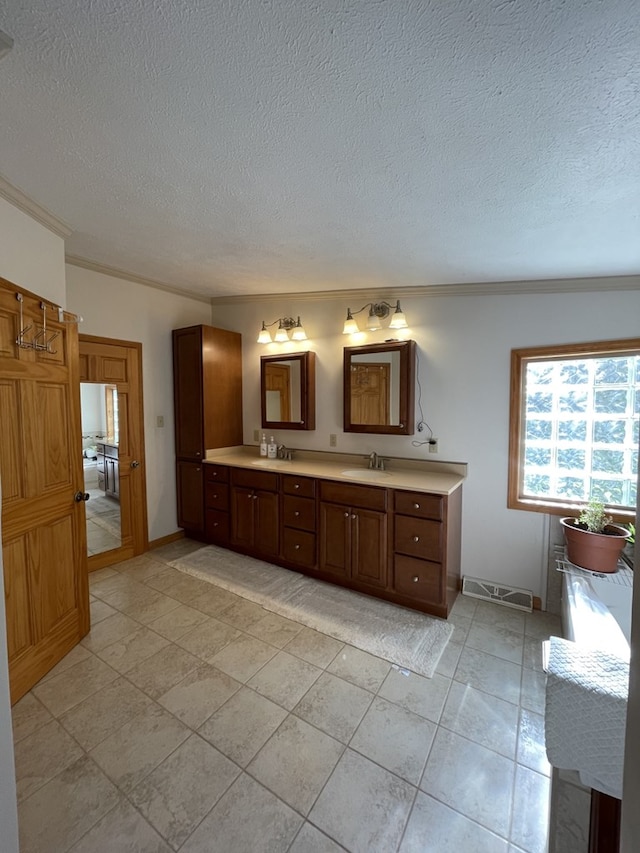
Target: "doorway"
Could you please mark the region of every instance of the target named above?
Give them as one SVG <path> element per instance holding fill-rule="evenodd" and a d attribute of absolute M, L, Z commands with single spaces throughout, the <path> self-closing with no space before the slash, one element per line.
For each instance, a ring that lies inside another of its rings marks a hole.
<path fill-rule="evenodd" d="M 79 341 L 83 446 L 82 450 L 86 492 L 89 496 L 86 509 L 88 568 L 93 571 L 142 553 L 148 549 L 142 394 L 142 344 L 80 334 Z"/>

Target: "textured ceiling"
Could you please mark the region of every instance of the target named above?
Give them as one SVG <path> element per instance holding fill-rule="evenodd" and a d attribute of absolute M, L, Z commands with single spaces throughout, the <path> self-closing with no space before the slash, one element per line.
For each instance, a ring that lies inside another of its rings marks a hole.
<path fill-rule="evenodd" d="M 15 38 L 13 50 L 0 62 L 0 173 L 69 225 L 68 253 L 208 296 L 633 274 L 640 272 L 640 3 L 636 0 L 208 0 L 8 0 L 0 9 L 0 28 Z"/>

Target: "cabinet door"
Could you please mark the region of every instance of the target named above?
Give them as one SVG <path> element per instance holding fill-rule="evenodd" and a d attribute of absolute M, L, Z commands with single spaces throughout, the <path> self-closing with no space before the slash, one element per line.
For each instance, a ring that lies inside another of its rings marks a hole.
<path fill-rule="evenodd" d="M 176 456 L 180 458 L 198 460 L 204 457 L 202 379 L 202 331 L 200 327 L 173 330 L 175 434 Z"/>
<path fill-rule="evenodd" d="M 253 490 L 241 487 L 232 487 L 231 492 L 231 540 L 233 544 L 249 549 L 253 547 L 254 537 L 254 505 L 258 502 Z"/>
<path fill-rule="evenodd" d="M 382 588 L 387 587 L 387 518 L 385 513 L 355 508 L 351 512 L 351 575 L 352 579 L 367 585 Z"/>
<path fill-rule="evenodd" d="M 203 466 L 198 463 L 178 461 L 177 467 L 178 525 L 188 531 L 195 533 L 203 533 L 204 527 L 203 471 Z"/>
<path fill-rule="evenodd" d="M 254 548 L 261 554 L 267 556 L 277 556 L 279 551 L 278 522 L 278 493 L 257 491 L 254 512 Z"/>
<path fill-rule="evenodd" d="M 334 574 L 341 577 L 349 577 L 351 557 L 350 517 L 351 513 L 347 506 L 320 502 L 320 570 Z"/>

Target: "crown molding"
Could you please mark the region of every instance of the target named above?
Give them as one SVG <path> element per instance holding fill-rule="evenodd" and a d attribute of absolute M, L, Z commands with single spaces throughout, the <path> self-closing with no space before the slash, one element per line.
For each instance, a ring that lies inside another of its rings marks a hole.
<path fill-rule="evenodd" d="M 95 272 L 166 292 L 185 298 L 189 298 L 207 304 L 211 304 L 211 298 L 186 289 L 183 289 L 160 282 L 156 280 L 137 275 L 115 267 L 103 264 L 78 256 L 67 254 L 65 258 L 65 263 Z"/>
<path fill-rule="evenodd" d="M 72 229 L 65 223 L 1 175 L 0 176 L 0 196 L 60 237 L 67 238 L 72 234 Z"/>
<path fill-rule="evenodd" d="M 516 281 L 465 283 L 395 287 L 367 289 L 349 289 L 318 291 L 308 293 L 300 292 L 214 297 L 210 299 L 212 306 L 262 302 L 268 303 L 297 300 L 312 301 L 327 301 L 343 299 L 353 302 L 361 299 L 377 301 L 391 296 L 396 299 L 420 297 L 542 294 L 640 290 L 640 275 L 626 276 Z"/>

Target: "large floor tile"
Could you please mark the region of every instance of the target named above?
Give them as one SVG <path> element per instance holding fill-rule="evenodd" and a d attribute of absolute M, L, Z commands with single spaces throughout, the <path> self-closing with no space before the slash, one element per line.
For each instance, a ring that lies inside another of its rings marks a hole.
<path fill-rule="evenodd" d="M 123 800 L 110 811 L 70 849 L 70 853 L 121 853 L 128 850 L 137 853 L 172 853 L 172 848 L 167 845 L 158 834 L 129 802 Z"/>
<path fill-rule="evenodd" d="M 115 614 L 117 611 L 105 602 L 98 599 L 96 599 L 90 602 L 90 622 L 92 626 L 110 616 Z"/>
<path fill-rule="evenodd" d="M 374 700 L 350 742 L 350 747 L 414 785 L 418 785 L 436 730 L 436 724 L 382 698 L 378 697 Z"/>
<path fill-rule="evenodd" d="M 430 679 L 413 673 L 406 675 L 398 669 L 391 669 L 379 691 L 380 696 L 436 723 L 439 721 L 449 691 L 451 680 L 435 673 Z"/>
<path fill-rule="evenodd" d="M 240 773 L 240 768 L 194 733 L 131 791 L 130 798 L 148 820 L 171 845 L 175 850 L 180 847 Z"/>
<path fill-rule="evenodd" d="M 327 668 L 328 672 L 367 690 L 375 693 L 380 687 L 391 668 L 391 664 L 387 661 L 349 645 L 345 645 Z"/>
<path fill-rule="evenodd" d="M 63 672 L 78 663 L 91 657 L 92 653 L 90 650 L 81 644 L 77 644 L 51 669 L 41 678 L 39 684 Z"/>
<path fill-rule="evenodd" d="M 540 714 L 544 714 L 545 706 L 546 676 L 544 672 L 530 669 L 524 667 L 523 672 L 521 690 L 521 704 L 523 707 Z"/>
<path fill-rule="evenodd" d="M 282 648 L 302 630 L 302 625 L 271 612 L 266 611 L 264 617 L 257 622 L 253 624 L 247 629 L 249 633 L 266 642 L 279 648 Z"/>
<path fill-rule="evenodd" d="M 43 682 L 39 682 L 33 689 L 33 693 L 54 716 L 59 717 L 66 711 L 114 680 L 118 677 L 118 673 L 104 662 L 93 655 L 83 660 L 59 674 Z"/>
<path fill-rule="evenodd" d="M 81 640 L 81 645 L 91 651 L 96 652 L 131 634 L 139 628 L 140 624 L 130 617 L 122 613 L 117 613 L 108 617 L 92 627 L 89 633 Z"/>
<path fill-rule="evenodd" d="M 20 853 L 50 853 L 67 850 L 87 832 L 99 819 L 113 808 L 122 798 L 117 789 L 91 759 L 84 756 L 65 769 L 19 805 Z"/>
<path fill-rule="evenodd" d="M 371 853 L 388 853 L 397 849 L 416 793 L 414 788 L 399 778 L 351 750 L 346 750 L 311 811 L 310 821 L 332 838 L 349 850 Z"/>
<path fill-rule="evenodd" d="M 372 693 L 328 673 L 324 672 L 296 706 L 294 713 L 343 743 L 348 743 L 374 698 Z"/>
<path fill-rule="evenodd" d="M 503 839 L 446 805 L 419 791 L 398 853 L 507 853 L 507 842 Z"/>
<path fill-rule="evenodd" d="M 526 611 L 491 602 L 479 600 L 474 615 L 474 621 L 481 622 L 491 626 L 499 626 L 519 634 L 524 634 L 527 615 Z"/>
<path fill-rule="evenodd" d="M 159 703 L 192 729 L 196 729 L 201 725 L 241 687 L 242 684 L 209 664 L 203 663 L 157 699 Z"/>
<path fill-rule="evenodd" d="M 517 748 L 517 762 L 548 777 L 551 770 L 546 754 L 544 726 L 544 717 L 540 714 L 521 708 L 520 715 Z"/>
<path fill-rule="evenodd" d="M 81 748 L 56 720 L 51 720 L 15 745 L 14 757 L 15 762 L 16 787 L 19 800 L 23 799 L 37 790 L 52 778 L 83 755 Z"/>
<path fill-rule="evenodd" d="M 305 626 L 285 647 L 285 651 L 323 669 L 327 667 L 344 646 L 342 642 Z"/>
<path fill-rule="evenodd" d="M 344 853 L 344 848 L 342 847 L 322 833 L 310 823 L 306 822 L 300 830 L 288 852 L 289 853 Z"/>
<path fill-rule="evenodd" d="M 520 699 L 520 689 L 522 674 L 522 666 L 465 645 L 462 651 L 454 676 L 455 680 L 496 696 L 512 703 L 518 706 Z"/>
<path fill-rule="evenodd" d="M 253 853 L 276 853 L 288 849 L 302 823 L 302 818 L 294 811 L 251 777 L 243 773 L 216 805 L 181 849 L 181 853 L 225 853 L 245 851 Z"/>
<path fill-rule="evenodd" d="M 51 714 L 32 692 L 28 692 L 12 708 L 13 741 L 15 745 L 24 738 L 32 734 L 54 718 Z"/>
<path fill-rule="evenodd" d="M 96 655 L 119 673 L 125 673 L 169 644 L 168 640 L 146 627 L 141 626 L 135 631 L 129 635 L 104 648 L 97 651 Z"/>
<path fill-rule="evenodd" d="M 246 766 L 287 716 L 287 711 L 249 688 L 243 687 L 236 693 L 200 727 L 199 733 L 213 745 L 242 767 Z"/>
<path fill-rule="evenodd" d="M 498 625 L 492 625 L 481 622 L 474 619 L 466 639 L 466 645 L 476 649 L 512 662 L 522 666 L 523 659 L 524 633 L 516 632 Z"/>
<path fill-rule="evenodd" d="M 514 762 L 488 749 L 444 729 L 440 728 L 436 734 L 420 785 L 421 790 L 506 839 L 508 835 L 511 810 L 511 797 L 515 768 Z"/>
<path fill-rule="evenodd" d="M 187 603 L 208 590 L 208 586 L 207 582 L 185 574 L 174 569 L 168 568 L 165 571 L 150 578 L 145 581 L 146 584 L 156 590 L 183 603 Z"/>
<path fill-rule="evenodd" d="M 174 644 L 170 644 L 126 673 L 126 677 L 152 698 L 157 699 L 182 680 L 190 673 L 202 665 L 202 660 Z"/>
<path fill-rule="evenodd" d="M 280 705 L 291 710 L 321 674 L 322 670 L 288 653 L 281 651 L 269 661 L 249 680 L 248 685 L 258 692 Z"/>
<path fill-rule="evenodd" d="M 236 602 L 237 598 L 234 594 L 210 583 L 207 589 L 195 598 L 190 600 L 189 606 L 201 611 L 209 616 L 217 616 L 223 609 Z"/>
<path fill-rule="evenodd" d="M 63 726 L 78 742 L 87 751 L 96 746 L 127 722 L 153 705 L 152 700 L 127 680 L 121 676 L 61 716 L 60 721 Z"/>
<path fill-rule="evenodd" d="M 513 814 L 511 832 L 511 841 L 529 853 L 546 853 L 547 849 L 550 788 L 550 779 L 523 766 L 517 766 L 513 806 Z"/>
<path fill-rule="evenodd" d="M 238 600 L 228 605 L 220 611 L 217 618 L 227 623 L 240 630 L 245 630 L 258 622 L 266 615 L 266 611 L 261 606 L 246 599 L 240 598 Z"/>
<path fill-rule="evenodd" d="M 208 619 L 206 614 L 187 605 L 181 604 L 179 606 L 171 610 L 167 613 L 155 619 L 148 623 L 148 627 L 157 633 L 171 641 L 176 640 L 200 624 Z"/>
<path fill-rule="evenodd" d="M 205 622 L 201 623 L 179 638 L 177 644 L 191 653 L 204 660 L 209 660 L 226 646 L 241 636 L 241 632 L 229 625 L 214 618 L 210 618 Z"/>
<path fill-rule="evenodd" d="M 525 624 L 525 634 L 530 637 L 540 640 L 545 640 L 552 636 L 562 636 L 561 617 L 551 613 L 539 611 L 535 611 L 526 615 Z"/>
<path fill-rule="evenodd" d="M 289 715 L 247 767 L 247 772 L 297 811 L 306 815 L 345 749 L 342 744 L 295 716 Z"/>
<path fill-rule="evenodd" d="M 435 673 L 449 679 L 453 678 L 463 647 L 463 645 L 450 640 L 443 651 L 436 667 Z"/>
<path fill-rule="evenodd" d="M 93 749 L 90 754 L 103 771 L 127 794 L 165 758 L 179 746 L 190 735 L 190 730 L 168 712 L 158 706 L 154 706 L 135 717 Z"/>
<path fill-rule="evenodd" d="M 453 681 L 442 715 L 441 725 L 448 729 L 464 736 L 509 758 L 515 758 L 519 710 L 517 706 L 479 690 Z"/>
<path fill-rule="evenodd" d="M 240 637 L 227 645 L 210 659 L 211 664 L 229 675 L 238 681 L 245 683 L 250 679 L 269 661 L 278 653 L 278 649 L 256 638 L 243 633 Z"/>

